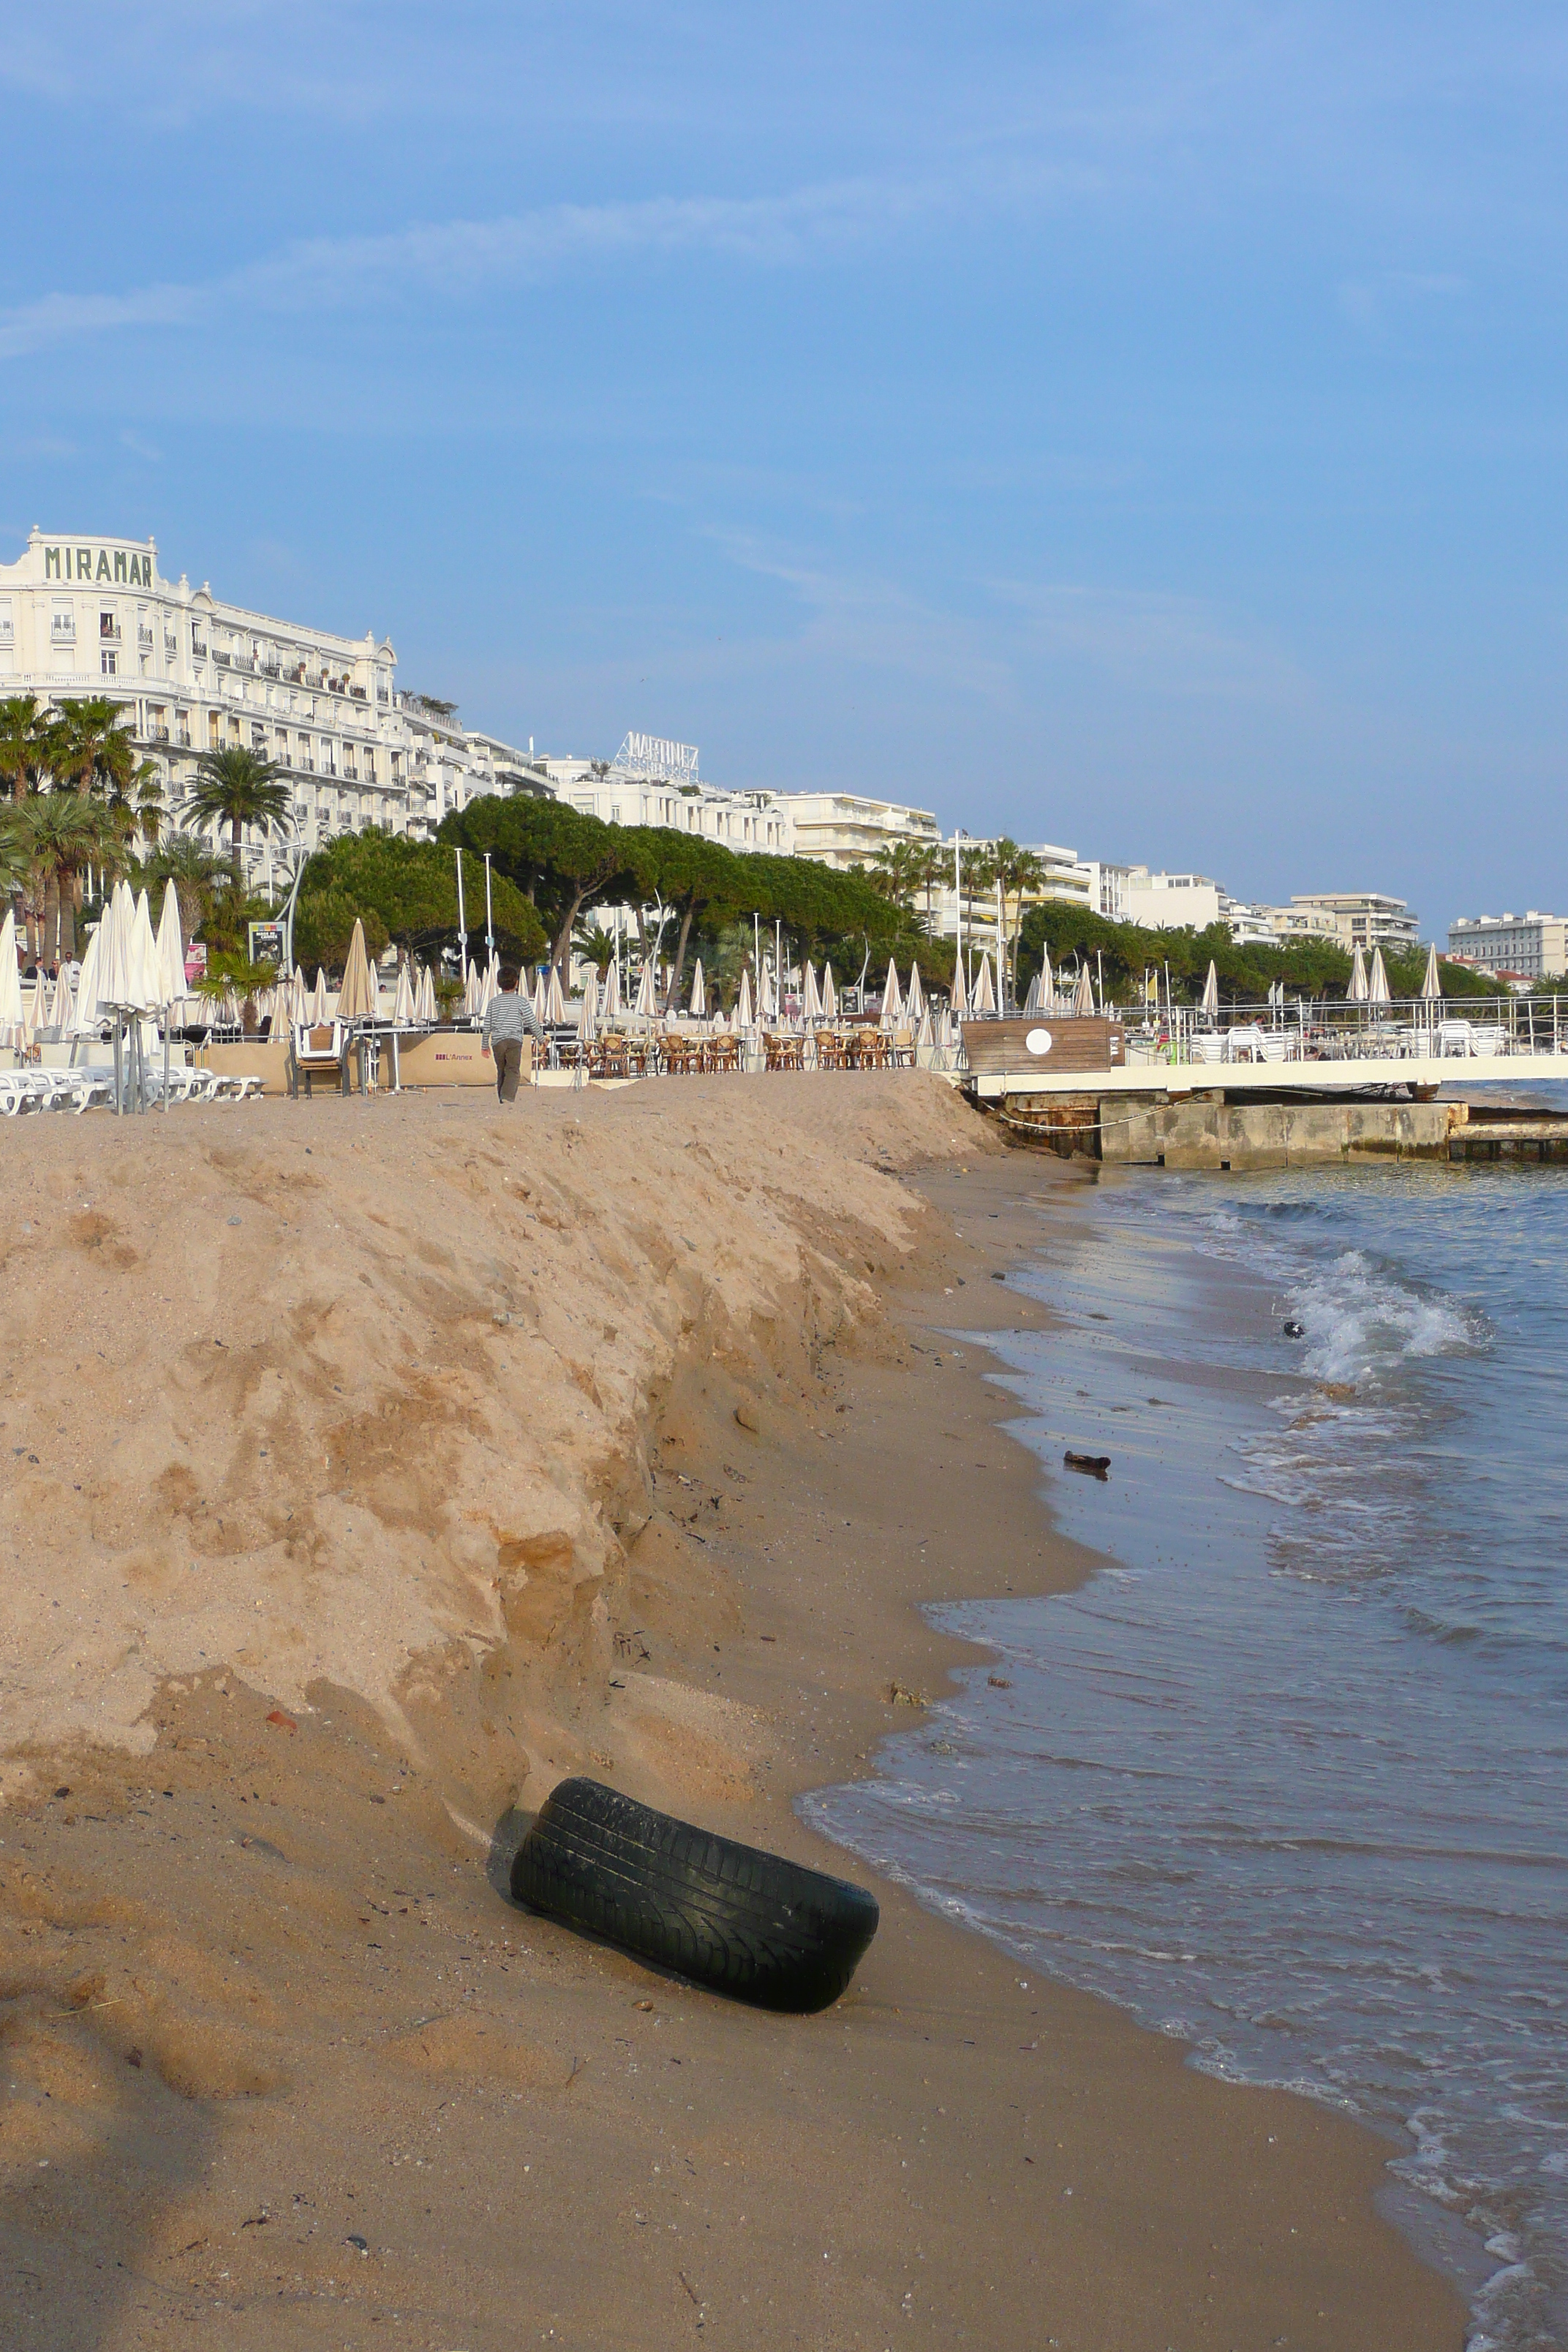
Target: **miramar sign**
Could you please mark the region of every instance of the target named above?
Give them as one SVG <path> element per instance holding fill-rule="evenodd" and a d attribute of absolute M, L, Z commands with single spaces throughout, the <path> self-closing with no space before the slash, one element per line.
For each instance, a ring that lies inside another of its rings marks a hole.
<path fill-rule="evenodd" d="M 91 546 L 62 544 L 44 547 L 44 580 L 76 581 L 96 584 L 122 585 L 150 589 L 153 584 L 153 553 Z"/>

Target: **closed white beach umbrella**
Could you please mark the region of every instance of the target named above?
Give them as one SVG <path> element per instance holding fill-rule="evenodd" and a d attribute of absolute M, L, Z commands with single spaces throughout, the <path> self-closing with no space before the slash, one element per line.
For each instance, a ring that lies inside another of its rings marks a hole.
<path fill-rule="evenodd" d="M 822 1003 L 813 963 L 808 959 L 805 963 L 803 980 L 803 1016 L 807 1024 L 821 1020 L 822 1014 Z"/>
<path fill-rule="evenodd" d="M 1080 967 L 1072 1003 L 1073 1017 L 1091 1017 L 1095 1011 L 1092 982 L 1089 966 L 1084 962 Z"/>
<path fill-rule="evenodd" d="M 421 968 L 418 988 L 417 1018 L 423 1024 L 434 1024 L 437 1015 L 433 973 L 427 965 Z"/>
<path fill-rule="evenodd" d="M 362 919 L 356 917 L 338 1001 L 338 1016 L 344 1021 L 371 1019 L 376 1008 L 376 995 L 371 973 Z"/>
<path fill-rule="evenodd" d="M 1056 986 L 1048 950 L 1043 946 L 1037 1007 L 1042 1010 L 1049 1010 L 1054 1002 Z"/>
<path fill-rule="evenodd" d="M 24 1001 L 21 1036 L 21 1045 L 29 1050 L 36 1041 L 38 1030 L 43 1026 L 42 1012 L 47 984 L 40 972 Z"/>
<path fill-rule="evenodd" d="M 1211 958 L 1200 1003 L 1200 1011 L 1211 1020 L 1216 1019 L 1218 1011 L 1218 990 L 1216 962 Z M 1272 1003 L 1272 991 L 1269 999 Z"/>
<path fill-rule="evenodd" d="M 645 957 L 640 972 L 633 1010 L 639 1018 L 652 1019 L 656 1012 L 656 978 L 653 958 Z"/>
<path fill-rule="evenodd" d="M 930 1004 L 928 1001 L 921 1001 L 919 1024 L 914 1041 L 917 1047 L 930 1047 L 933 1043 L 933 1033 Z"/>
<path fill-rule="evenodd" d="M 405 961 L 399 968 L 395 993 L 392 1016 L 395 1025 L 401 1027 L 412 1026 L 416 1018 L 415 996 L 408 966 Z"/>
<path fill-rule="evenodd" d="M 828 1022 L 837 1020 L 838 1013 L 838 1003 L 834 973 L 830 961 L 825 960 L 820 998 L 822 1018 Z"/>
<path fill-rule="evenodd" d="M 759 1017 L 764 1021 L 776 1020 L 778 1013 L 778 997 L 775 974 L 770 962 L 764 958 L 761 968 L 759 979 Z"/>
<path fill-rule="evenodd" d="M 1038 1012 L 1041 1006 L 1041 973 L 1036 973 L 1031 979 L 1026 993 L 1023 1010 L 1026 1015 L 1033 1014 Z"/>
<path fill-rule="evenodd" d="M 973 988 L 972 1010 L 977 1013 L 986 1013 L 995 1011 L 996 1001 L 992 978 L 989 952 L 982 952 L 978 976 Z"/>
<path fill-rule="evenodd" d="M 607 969 L 604 998 L 604 1018 L 607 1024 L 619 1020 L 622 1011 L 620 971 L 618 954 Z"/>
<path fill-rule="evenodd" d="M 73 1019 L 74 1003 L 68 963 L 61 961 L 49 1008 L 49 1024 L 62 1036 L 68 1033 Z"/>
<path fill-rule="evenodd" d="M 498 968 L 492 961 L 479 978 L 474 1009 L 478 1017 L 482 1019 L 498 992 L 499 977 Z"/>
<path fill-rule="evenodd" d="M 542 1017 L 547 1024 L 563 1024 L 567 1017 L 560 966 L 552 962 L 549 968 L 544 991 L 544 1006 Z"/>
<path fill-rule="evenodd" d="M 125 1009 L 140 1013 L 150 1013 L 158 1007 L 160 979 L 155 940 L 145 891 L 132 901 L 122 946 L 120 950 L 120 991 L 114 1002 Z M 121 909 L 116 904 L 117 928 Z"/>
<path fill-rule="evenodd" d="M 1434 940 L 1429 946 L 1427 963 L 1420 993 L 1423 1000 L 1430 1002 L 1441 1002 L 1443 997 L 1437 950 Z"/>
<path fill-rule="evenodd" d="M 102 927 L 100 923 L 93 931 L 89 940 L 79 975 L 74 1026 L 78 1034 L 96 1034 L 100 1018 L 100 993 L 99 982 Z"/>
<path fill-rule="evenodd" d="M 312 1027 L 325 1024 L 329 1017 L 329 989 L 324 969 L 319 966 L 310 992 L 308 1017 Z"/>
<path fill-rule="evenodd" d="M 883 1031 L 892 1031 L 902 1014 L 902 995 L 896 965 L 890 958 L 882 994 L 882 1004 L 879 1026 Z"/>
<path fill-rule="evenodd" d="M 689 1007 L 692 1019 L 704 1019 L 707 1013 L 705 979 L 701 959 L 698 958 L 694 966 Z"/>
<path fill-rule="evenodd" d="M 1380 946 L 1374 946 L 1368 981 L 1367 1000 L 1372 1005 L 1385 1005 L 1391 1001 L 1391 992 Z"/>
<path fill-rule="evenodd" d="M 1361 945 L 1358 941 L 1353 949 L 1352 968 L 1348 992 L 1349 1002 L 1364 1003 L 1368 1001 L 1368 984 L 1366 969 Z"/>
<path fill-rule="evenodd" d="M 592 1043 L 597 1034 L 598 1017 L 598 992 L 596 975 L 591 966 L 585 981 L 579 1022 L 579 1034 L 584 1044 Z"/>
<path fill-rule="evenodd" d="M 751 1029 L 754 1024 L 750 971 L 749 967 L 743 967 L 736 1012 L 737 1027 L 743 1032 Z"/>
<path fill-rule="evenodd" d="M 156 938 L 156 943 L 164 1003 L 173 1004 L 184 999 L 186 986 L 184 974 L 184 951 L 177 894 L 171 880 L 166 884 Z"/>
<path fill-rule="evenodd" d="M 0 1043 L 14 1046 L 18 1041 L 23 1021 L 23 1006 L 19 968 L 16 952 L 15 910 L 8 908 L 0 929 Z"/>
<path fill-rule="evenodd" d="M 918 963 L 911 961 L 910 978 L 905 1002 L 906 1019 L 911 1024 L 917 1023 L 926 1003 Z"/>
<path fill-rule="evenodd" d="M 971 1010 L 963 950 L 960 949 L 955 951 L 954 974 L 951 994 L 951 1008 L 954 1014 L 962 1016 Z"/>
<path fill-rule="evenodd" d="M 128 885 L 121 881 L 105 902 L 100 926 L 102 938 L 99 980 L 100 1003 L 111 1007 L 124 1007 L 128 1002 L 129 977 L 127 964 L 131 930 L 134 916 L 134 902 Z"/>

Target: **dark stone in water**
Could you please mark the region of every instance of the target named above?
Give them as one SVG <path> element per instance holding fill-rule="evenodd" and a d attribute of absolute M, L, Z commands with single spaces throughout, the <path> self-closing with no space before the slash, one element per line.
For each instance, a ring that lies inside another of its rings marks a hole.
<path fill-rule="evenodd" d="M 1073 1470 L 1105 1480 L 1108 1475 L 1110 1461 L 1110 1456 L 1083 1454 L 1068 1449 L 1064 1454 L 1064 1465 Z"/>
<path fill-rule="evenodd" d="M 1305 1327 L 1298 1320 L 1292 1318 L 1285 1320 L 1282 1328 L 1284 1337 L 1293 1339 L 1300 1339 L 1306 1336 Z"/>

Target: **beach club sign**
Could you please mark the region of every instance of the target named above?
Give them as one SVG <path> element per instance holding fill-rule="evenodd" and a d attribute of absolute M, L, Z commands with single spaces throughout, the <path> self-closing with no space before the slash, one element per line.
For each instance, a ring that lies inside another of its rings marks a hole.
<path fill-rule="evenodd" d="M 154 558 L 151 550 L 63 543 L 43 546 L 44 581 L 77 582 L 97 585 L 153 588 Z"/>

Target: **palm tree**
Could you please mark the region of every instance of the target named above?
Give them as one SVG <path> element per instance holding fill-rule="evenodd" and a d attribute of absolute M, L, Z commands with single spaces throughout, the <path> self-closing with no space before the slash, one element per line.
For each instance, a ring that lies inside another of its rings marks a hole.
<path fill-rule="evenodd" d="M 216 888 L 228 876 L 227 863 L 215 856 L 201 841 L 175 831 L 155 847 L 143 865 L 141 874 L 150 887 L 160 888 L 172 879 L 175 887 L 184 940 L 187 943 L 201 931 L 212 909 Z"/>
<path fill-rule="evenodd" d="M 916 889 L 920 887 L 916 845 L 907 840 L 899 840 L 885 845 L 875 852 L 869 865 L 862 869 L 872 888 L 891 903 L 905 908 L 911 908 Z"/>
<path fill-rule="evenodd" d="M 59 784 L 71 784 L 82 797 L 98 788 L 108 793 L 123 793 L 138 766 L 134 746 L 124 723 L 124 708 L 103 696 L 79 700 L 66 700 L 40 730 L 46 763 Z"/>
<path fill-rule="evenodd" d="M 1039 890 L 1047 878 L 1044 863 L 1037 853 L 1021 847 L 1008 836 L 1001 836 L 991 845 L 989 857 L 990 877 L 994 886 L 999 884 L 1002 892 L 1003 971 L 999 975 L 999 993 L 1006 1003 L 1006 967 L 1010 955 L 1015 971 L 1017 930 L 1021 928 L 1024 896 Z M 1018 923 L 1009 930 L 1007 917 L 1008 900 L 1016 898 Z"/>
<path fill-rule="evenodd" d="M 931 930 L 933 916 L 933 892 L 945 885 L 951 867 L 946 848 L 939 841 L 911 845 L 910 875 L 913 888 L 923 894 L 925 901 L 925 928 Z"/>
<path fill-rule="evenodd" d="M 189 826 L 215 822 L 230 825 L 232 860 L 237 875 L 239 869 L 243 829 L 249 825 L 268 835 L 275 826 L 280 831 L 293 823 L 290 789 L 283 771 L 266 757 L 237 744 L 203 754 L 197 761 L 195 785 L 183 820 Z"/>
<path fill-rule="evenodd" d="M 156 849 L 166 816 L 163 776 L 155 762 L 144 760 L 128 777 L 110 785 L 106 804 L 125 825 L 129 833 L 139 835 L 151 849 Z"/>
<path fill-rule="evenodd" d="M 0 808 L 0 903 L 18 897 L 25 890 L 28 873 L 27 858 L 20 823 L 15 811 Z"/>
<path fill-rule="evenodd" d="M 123 859 L 123 840 L 114 821 L 103 806 L 70 791 L 31 794 L 16 813 L 16 826 L 22 856 L 38 893 L 32 913 L 37 926 L 38 951 L 57 961 L 75 954 L 75 915 L 83 871 L 90 865 L 110 869 Z M 47 945 L 51 916 L 54 938 L 52 949 Z"/>
<path fill-rule="evenodd" d="M 10 783 L 12 798 L 21 800 L 45 763 L 43 744 L 46 713 L 35 696 L 30 694 L 0 698 L 0 776 Z"/>

